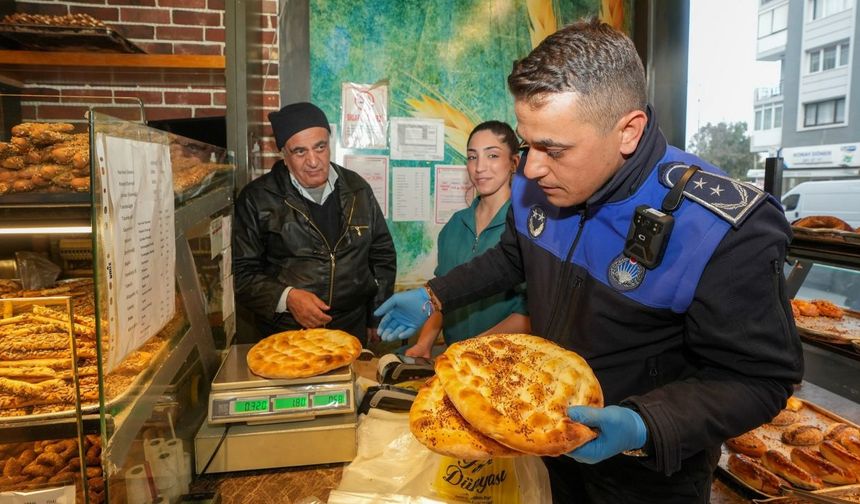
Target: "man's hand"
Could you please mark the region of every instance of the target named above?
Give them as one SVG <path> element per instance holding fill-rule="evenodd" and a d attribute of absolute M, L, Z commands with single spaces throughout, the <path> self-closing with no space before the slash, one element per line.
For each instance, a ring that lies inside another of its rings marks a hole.
<path fill-rule="evenodd" d="M 323 326 L 332 320 L 331 316 L 324 312 L 330 308 L 321 299 L 311 292 L 304 290 L 293 288 L 289 293 L 287 300 L 287 306 L 290 312 L 296 320 L 300 324 L 305 328 L 315 328 Z"/>
<path fill-rule="evenodd" d="M 639 449 L 644 445 L 647 439 L 647 429 L 640 415 L 632 409 L 613 405 L 602 408 L 596 408 L 584 406 L 571 406 L 567 411 L 569 418 L 574 421 L 599 430 L 598 437 L 572 451 L 566 455 L 580 462 L 591 464 L 597 463 L 627 450 Z"/>
<path fill-rule="evenodd" d="M 380 340 L 377 329 L 375 328 L 367 328 L 366 332 L 367 338 L 368 343 L 378 343 Z"/>
<path fill-rule="evenodd" d="M 417 288 L 395 294 L 388 299 L 374 312 L 375 316 L 382 318 L 378 327 L 379 335 L 383 341 L 394 341 L 407 338 L 423 325 L 432 311 L 427 291 L 423 288 Z"/>

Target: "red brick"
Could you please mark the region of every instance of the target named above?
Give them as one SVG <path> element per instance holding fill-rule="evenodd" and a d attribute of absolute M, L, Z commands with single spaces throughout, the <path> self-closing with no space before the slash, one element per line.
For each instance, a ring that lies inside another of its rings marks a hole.
<path fill-rule="evenodd" d="M 37 119 L 37 109 L 35 105 L 21 105 L 21 115 L 22 121 L 29 121 Z"/>
<path fill-rule="evenodd" d="M 275 30 L 263 29 L 265 30 L 261 30 L 261 40 L 262 44 L 267 45 L 274 44 L 277 38 L 277 31 Z"/>
<path fill-rule="evenodd" d="M 261 7 L 262 13 L 267 14 L 277 14 L 277 2 L 273 0 L 262 0 L 262 4 Z"/>
<path fill-rule="evenodd" d="M 208 0 L 207 5 L 208 9 L 213 10 L 217 10 L 224 11 L 225 9 L 225 4 L 224 0 Z"/>
<path fill-rule="evenodd" d="M 207 26 L 222 26 L 221 14 L 216 12 L 208 12 L 177 10 L 173 10 L 172 18 L 173 24 L 182 25 Z"/>
<path fill-rule="evenodd" d="M 166 91 L 164 94 L 165 104 L 197 105 L 211 105 L 211 93 L 179 92 L 174 92 Z"/>
<path fill-rule="evenodd" d="M 262 102 L 265 107 L 273 109 L 277 109 L 280 103 L 279 98 L 279 93 L 265 93 L 263 96 Z"/>
<path fill-rule="evenodd" d="M 135 8 L 129 7 L 121 9 L 120 16 L 120 21 L 128 22 L 162 24 L 171 24 L 170 11 L 168 10 L 153 8 Z"/>
<path fill-rule="evenodd" d="M 105 0 L 75 0 L 75 3 L 82 3 L 93 4 L 104 5 L 108 2 Z M 111 2 L 114 3 L 116 2 Z"/>
<path fill-rule="evenodd" d="M 138 39 L 153 40 L 155 37 L 155 27 L 141 24 L 122 24 L 116 26 L 116 30 L 129 39 Z"/>
<path fill-rule="evenodd" d="M 79 13 L 82 14 L 87 14 L 102 21 L 111 22 L 119 21 L 119 8 L 101 7 L 96 7 L 74 6 L 75 5 L 69 7 L 70 13 L 75 14 Z"/>
<path fill-rule="evenodd" d="M 158 0 L 159 6 L 162 7 L 176 7 L 190 9 L 202 9 L 206 8 L 206 0 Z"/>
<path fill-rule="evenodd" d="M 201 41 L 203 40 L 203 28 L 195 27 L 162 26 L 161 26 L 156 28 L 156 38 L 163 41 L 168 40 Z"/>
<path fill-rule="evenodd" d="M 87 88 L 79 88 L 75 89 L 65 89 L 61 90 L 61 95 L 64 99 L 64 101 L 71 101 L 75 100 L 75 97 L 83 97 L 87 98 L 92 97 L 112 97 L 113 93 L 111 89 Z"/>
<path fill-rule="evenodd" d="M 191 117 L 191 111 L 186 107 L 147 107 L 145 110 L 147 120 L 175 119 L 180 118 L 186 118 Z"/>
<path fill-rule="evenodd" d="M 268 77 L 263 79 L 263 85 L 262 87 L 264 91 L 280 91 L 280 80 L 275 78 Z"/>
<path fill-rule="evenodd" d="M 96 111 L 110 116 L 130 121 L 139 121 L 141 118 L 141 112 L 138 107 L 130 106 L 115 106 L 111 107 L 99 107 Z"/>
<path fill-rule="evenodd" d="M 37 115 L 38 119 L 45 120 L 59 119 L 68 120 L 84 120 L 85 114 L 88 110 L 88 107 L 80 106 L 46 105 L 38 105 Z"/>
<path fill-rule="evenodd" d="M 222 46 L 216 43 L 204 44 L 198 44 L 176 43 L 174 46 L 174 54 L 217 55 L 222 55 Z"/>
<path fill-rule="evenodd" d="M 147 53 L 152 54 L 173 54 L 173 44 L 169 43 L 151 42 L 137 42 L 135 44 Z"/>
<path fill-rule="evenodd" d="M 150 91 L 142 89 L 140 90 L 116 90 L 114 93 L 115 97 L 120 98 L 128 97 L 129 98 L 138 98 L 146 105 L 159 105 L 163 103 L 163 93 L 160 91 Z"/>
<path fill-rule="evenodd" d="M 58 89 L 39 87 L 28 87 L 21 91 L 26 94 L 38 95 L 38 98 L 24 99 L 21 101 L 31 101 L 40 103 L 49 102 L 59 102 L 61 93 Z"/>
<path fill-rule="evenodd" d="M 65 15 L 69 13 L 69 10 L 67 6 L 62 4 L 38 4 L 23 2 L 16 2 L 16 11 L 18 12 L 33 14 L 60 15 Z"/>
<path fill-rule="evenodd" d="M 279 23 L 277 15 L 271 15 L 269 16 L 268 17 L 268 28 L 277 30 L 279 25 Z M 262 20 L 266 18 L 266 16 L 262 16 Z"/>
<path fill-rule="evenodd" d="M 194 117 L 207 117 L 222 116 L 226 115 L 226 108 L 207 108 L 199 107 L 194 109 Z"/>
<path fill-rule="evenodd" d="M 109 0 L 110 5 L 129 5 L 139 7 L 152 6 L 153 8 L 156 4 L 156 0 Z"/>
<path fill-rule="evenodd" d="M 206 28 L 205 35 L 205 41 L 221 42 L 225 42 L 225 28 Z"/>
<path fill-rule="evenodd" d="M 212 104 L 218 106 L 226 106 L 226 92 L 215 92 L 212 96 Z"/>

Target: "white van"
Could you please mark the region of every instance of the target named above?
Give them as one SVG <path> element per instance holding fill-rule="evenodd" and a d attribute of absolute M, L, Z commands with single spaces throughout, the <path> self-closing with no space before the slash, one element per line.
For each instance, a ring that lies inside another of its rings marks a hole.
<path fill-rule="evenodd" d="M 781 201 L 786 217 L 790 222 L 800 218 L 815 215 L 824 215 L 837 217 L 845 221 L 853 227 L 860 227 L 860 179 L 852 179 L 848 180 L 814 181 L 802 182 L 784 194 Z"/>

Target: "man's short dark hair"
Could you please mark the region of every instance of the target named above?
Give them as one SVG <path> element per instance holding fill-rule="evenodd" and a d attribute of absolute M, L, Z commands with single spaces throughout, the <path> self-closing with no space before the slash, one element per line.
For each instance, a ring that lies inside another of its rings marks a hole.
<path fill-rule="evenodd" d="M 549 36 L 524 58 L 514 63 L 513 69 L 508 78 L 508 86 L 515 100 L 522 100 L 538 106 L 550 94 L 573 92 L 580 96 L 579 104 L 589 123 L 607 132 L 624 115 L 634 110 L 645 110 L 647 100 L 644 68 L 633 43 L 626 35 L 595 19 L 587 19 L 568 25 Z"/>

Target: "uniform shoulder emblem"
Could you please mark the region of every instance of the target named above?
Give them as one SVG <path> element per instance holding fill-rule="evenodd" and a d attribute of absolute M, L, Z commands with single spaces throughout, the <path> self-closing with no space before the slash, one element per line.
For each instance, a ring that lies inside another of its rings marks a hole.
<path fill-rule="evenodd" d="M 767 198 L 767 194 L 753 185 L 735 180 L 726 176 L 700 170 L 694 174 L 687 184 L 684 193 L 685 197 L 701 205 L 736 227 L 740 226 L 749 214 L 762 202 Z M 677 162 L 661 165 L 659 169 L 659 180 L 665 187 L 672 188 L 690 165 Z"/>

